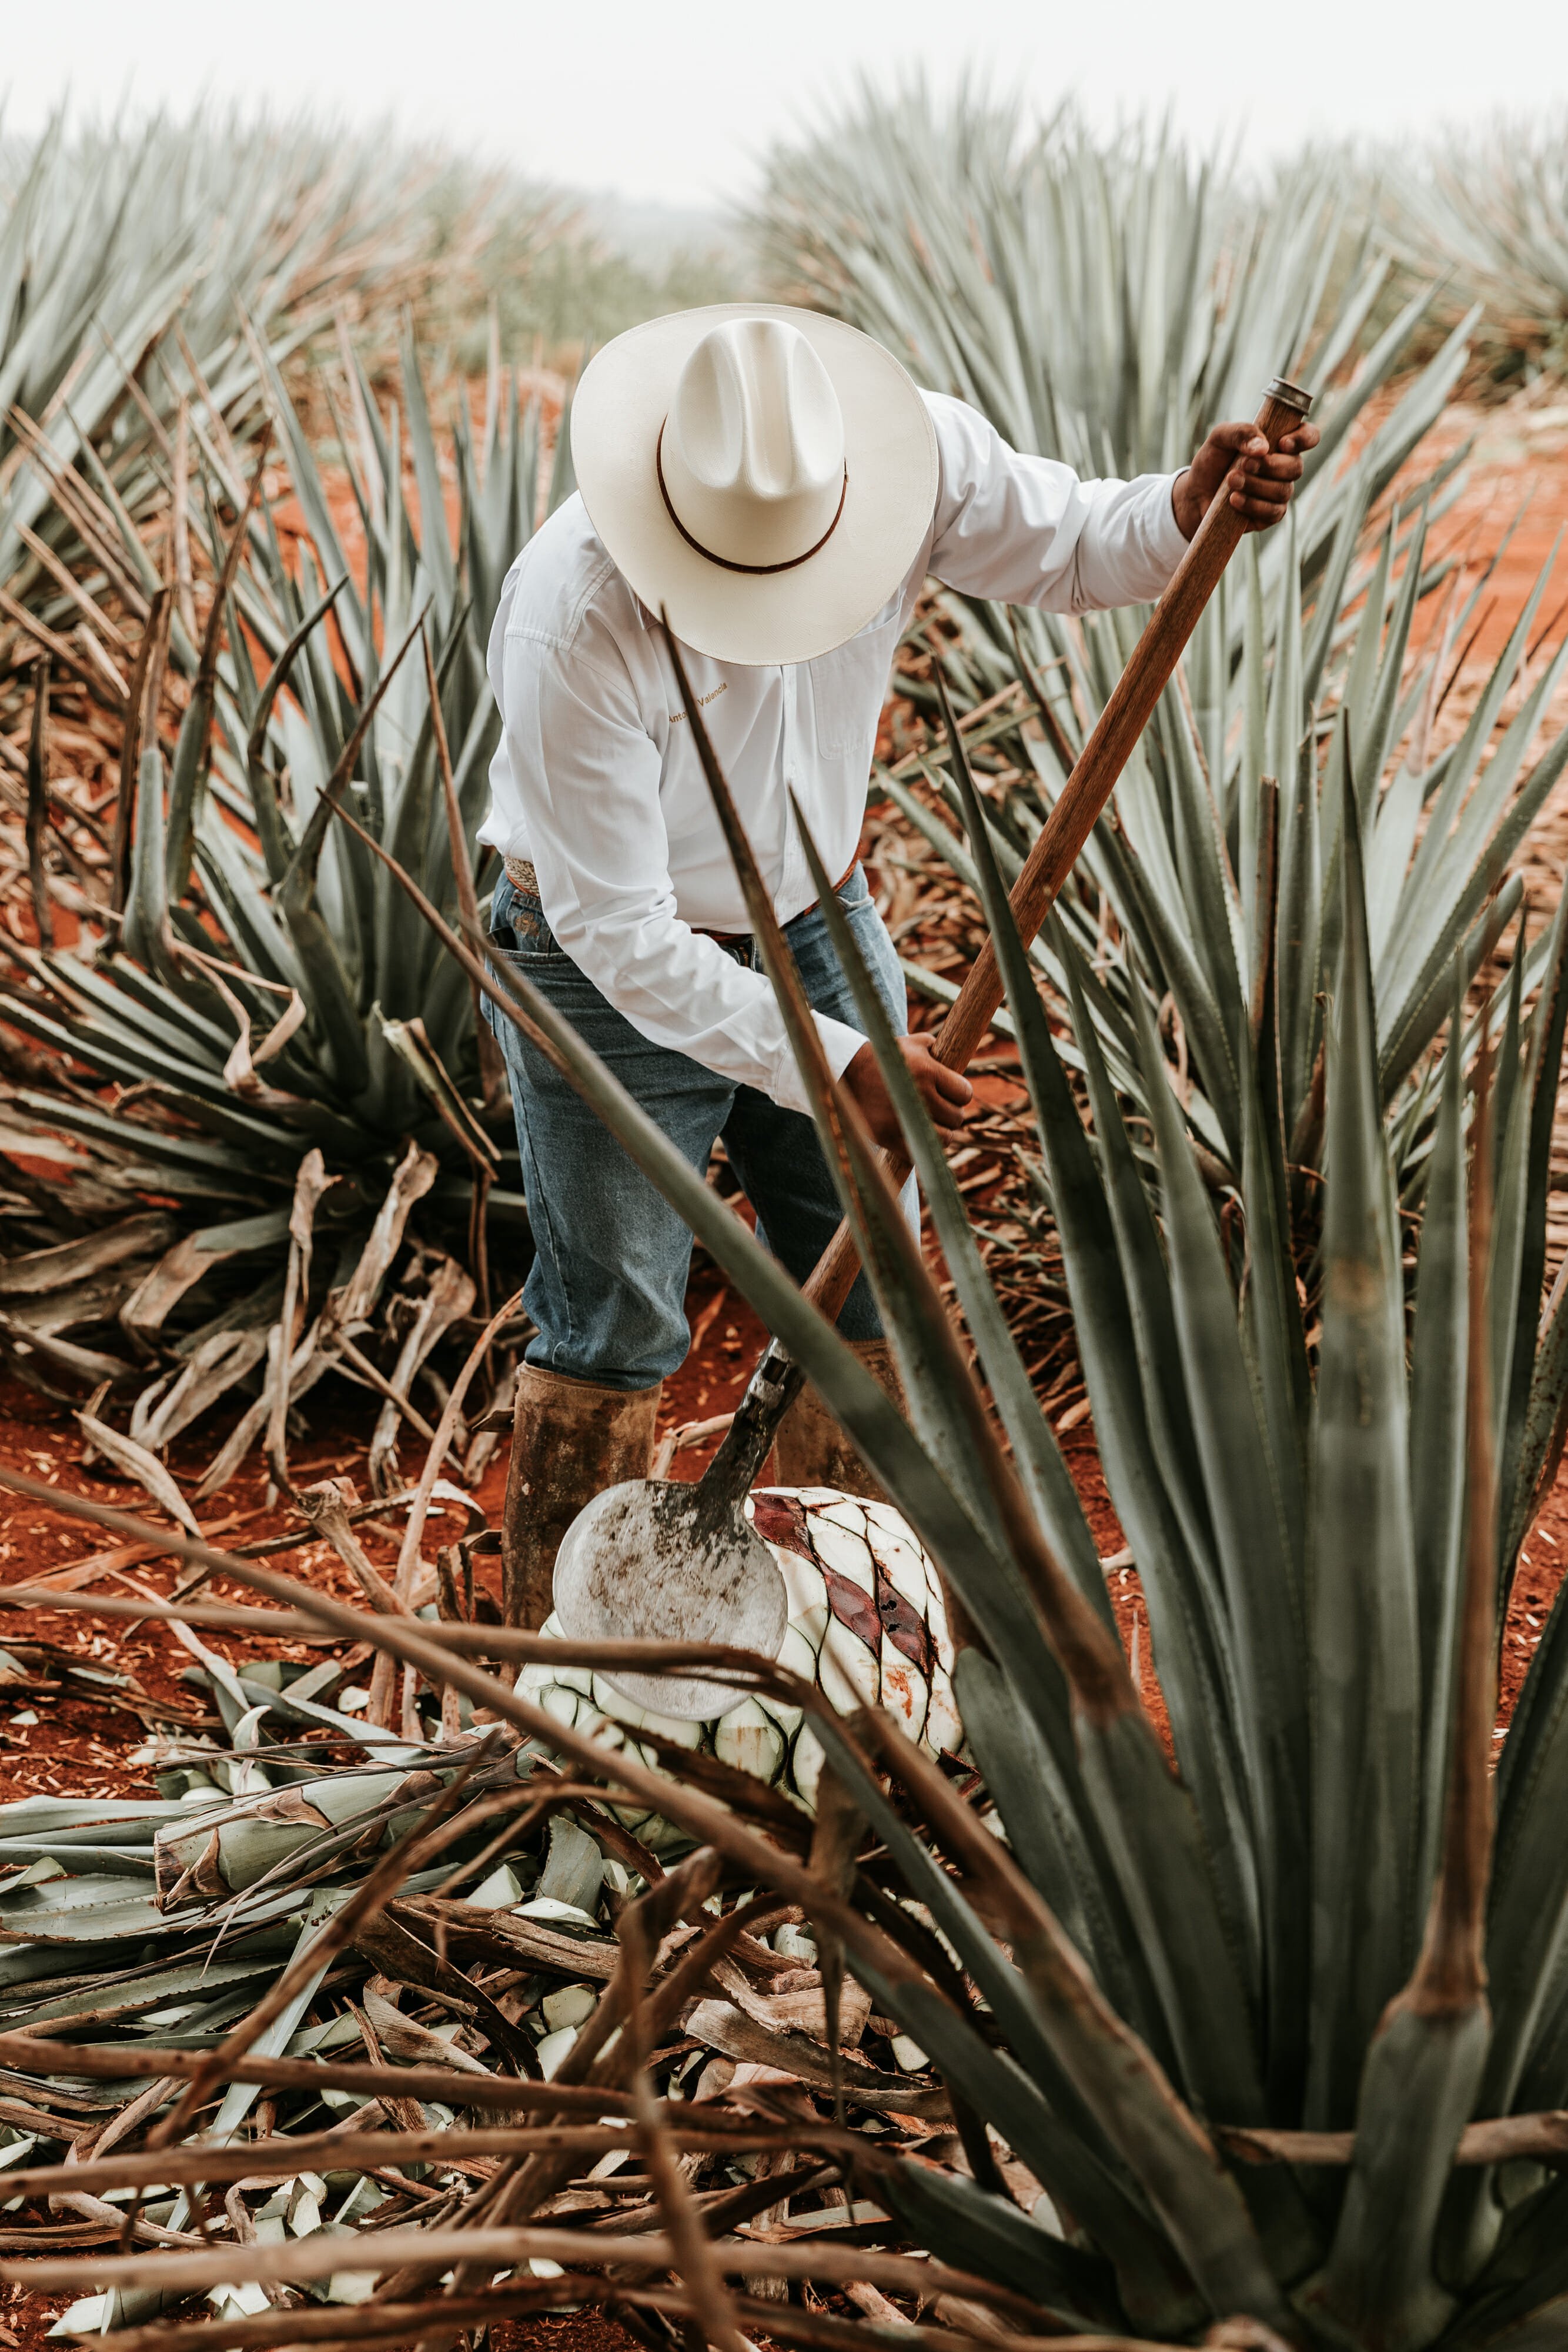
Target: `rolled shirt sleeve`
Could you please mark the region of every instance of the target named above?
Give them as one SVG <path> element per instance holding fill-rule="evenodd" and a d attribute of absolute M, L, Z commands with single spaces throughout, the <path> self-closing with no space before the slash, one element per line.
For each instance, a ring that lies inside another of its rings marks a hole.
<path fill-rule="evenodd" d="M 660 794 L 661 753 L 646 730 L 631 681 L 611 638 L 589 628 L 587 645 L 566 650 L 526 635 L 507 635 L 503 655 L 504 749 L 527 800 L 529 847 L 546 917 L 561 949 L 643 1036 L 801 1112 L 810 1108 L 771 982 L 680 919 L 669 870 L 669 847 Z M 840 1076 L 866 1041 L 858 1030 L 821 1013 L 814 1015 L 832 1073 Z"/>
<path fill-rule="evenodd" d="M 964 593 L 1055 611 L 1074 613 L 1153 600 L 1162 593 L 1186 547 L 1172 503 L 1173 475 L 1147 475 L 1131 481 L 1081 479 L 1064 463 L 1015 452 L 977 411 L 944 394 L 925 395 L 937 433 L 942 471 L 928 569 L 943 583 Z"/>

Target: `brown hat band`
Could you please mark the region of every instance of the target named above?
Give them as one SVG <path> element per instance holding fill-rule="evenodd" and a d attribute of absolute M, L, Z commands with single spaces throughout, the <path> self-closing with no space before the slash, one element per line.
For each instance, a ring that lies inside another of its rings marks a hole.
<path fill-rule="evenodd" d="M 734 572 L 756 576 L 779 573 L 804 564 L 823 548 L 836 529 L 842 513 L 847 492 L 847 464 L 838 505 L 826 530 L 813 545 L 797 556 L 777 563 L 757 565 L 742 563 L 721 556 L 702 544 L 685 526 L 672 501 L 665 480 L 661 455 L 667 417 L 661 425 L 656 445 L 655 462 L 657 478 L 666 511 L 682 539 L 706 561 Z"/>

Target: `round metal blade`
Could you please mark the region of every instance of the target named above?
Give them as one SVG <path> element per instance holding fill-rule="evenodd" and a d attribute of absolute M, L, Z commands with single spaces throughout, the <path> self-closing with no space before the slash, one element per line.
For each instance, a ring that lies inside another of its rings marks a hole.
<path fill-rule="evenodd" d="M 627 1640 L 726 1643 L 777 1658 L 786 1633 L 788 1612 L 784 1580 L 767 1546 L 732 1504 L 718 1504 L 696 1484 L 633 1480 L 608 1488 L 592 1499 L 569 1528 L 558 1550 L 553 1583 L 554 1608 L 568 1639 L 587 1642 Z M 727 1712 L 744 1695 L 734 1687 L 699 1676 L 595 1669 L 636 1705 L 681 1719 L 705 1720 Z"/>

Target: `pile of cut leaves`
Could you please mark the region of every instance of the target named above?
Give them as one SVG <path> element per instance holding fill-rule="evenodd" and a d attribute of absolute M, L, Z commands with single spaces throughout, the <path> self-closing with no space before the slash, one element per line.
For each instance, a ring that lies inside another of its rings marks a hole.
<path fill-rule="evenodd" d="M 335 1180 L 314 1148 L 300 1163 L 290 1200 L 259 1213 L 182 1232 L 164 1211 L 140 1212 L 73 1240 L 19 1254 L 0 1265 L 0 1324 L 14 1364 L 36 1385 L 74 1405 L 78 1400 L 61 1381 L 96 1384 L 79 1420 L 90 1444 L 194 1532 L 189 1505 L 162 1463 L 170 1444 L 202 1416 L 239 1392 L 214 1455 L 189 1498 L 197 1504 L 225 1486 L 258 1444 L 281 1491 L 293 1495 L 288 1443 L 305 1429 L 304 1400 L 329 1371 L 381 1401 L 367 1458 L 373 1491 L 387 1496 L 399 1485 L 399 1436 L 436 1437 L 430 1412 L 444 1419 L 444 1454 L 453 1475 L 476 1480 L 497 1441 L 498 1428 L 470 1428 L 485 1412 L 464 1413 L 470 1379 L 486 1365 L 489 1345 L 455 1391 L 431 1360 L 436 1350 L 479 1329 L 475 1279 L 435 1239 L 410 1228 L 411 1216 L 437 1179 L 437 1161 L 411 1141 L 367 1225 L 360 1192 Z M 123 1433 L 99 1416 L 116 1387 L 132 1377 L 141 1382 Z M 514 1350 L 529 1328 L 514 1305 L 486 1328 L 499 1351 Z M 114 1326 L 119 1351 L 68 1335 L 85 1321 Z M 502 1351 L 486 1402 L 505 1403 L 513 1356 Z M 257 1263 L 282 1245 L 276 1275 Z"/>
<path fill-rule="evenodd" d="M 767 1528 L 792 1570 L 792 1649 L 817 1681 L 730 1653 L 699 1654 L 737 1684 L 734 1715 L 709 1727 L 662 1719 L 619 1699 L 606 1672 L 631 1658 L 501 1628 L 482 1580 L 497 1538 L 432 1457 L 419 1489 L 358 1507 L 334 1481 L 299 1493 L 298 1517 L 356 1571 L 371 1608 L 355 1610 L 247 1557 L 174 1539 L 195 1569 L 172 1600 L 54 1594 L 57 1607 L 167 1621 L 188 1656 L 181 1713 L 142 1704 L 152 1732 L 131 1759 L 154 1779 L 157 1800 L 31 1798 L 0 1811 L 0 2167 L 11 2175 L 0 2252 L 31 2257 L 15 2274 L 42 2292 L 86 2284 L 54 2326 L 65 2336 L 135 2329 L 201 2294 L 204 2343 L 315 2340 L 300 2305 L 385 2305 L 388 2337 L 433 2294 L 454 2322 L 600 2302 L 631 2313 L 657 2342 L 703 2305 L 702 2257 L 673 2263 L 670 2236 L 684 2228 L 741 2272 L 754 2322 L 782 2341 L 834 2342 L 842 2326 L 816 2295 L 790 2304 L 789 2280 L 810 2278 L 872 2316 L 906 2318 L 909 2288 L 1014 2307 L 1019 2297 L 883 2248 L 907 2235 L 877 2182 L 894 2155 L 967 2171 L 962 2118 L 921 2048 L 844 1969 L 842 1948 L 800 1895 L 864 1871 L 879 1910 L 916 1966 L 952 1970 L 942 1944 L 814 1758 L 807 1780 L 800 1727 L 870 1697 L 895 1707 L 935 1757 L 951 1653 L 934 1571 L 892 1512 L 835 1497 L 770 1499 Z M 406 1510 L 416 1566 L 401 1599 L 360 1541 Z M 241 1609 L 196 1592 L 211 1572 L 246 1582 L 286 1606 Z M 438 1506 L 467 1531 L 417 1563 L 425 1511 Z M 61 1504 L 126 1532 L 141 1523 L 63 1494 Z M 727 1828 L 768 1858 L 767 1876 L 725 1851 Z M 927 1665 L 918 1707 L 907 1703 L 915 1637 Z M 977 1779 L 956 1753 L 944 1768 L 974 1795 Z"/>

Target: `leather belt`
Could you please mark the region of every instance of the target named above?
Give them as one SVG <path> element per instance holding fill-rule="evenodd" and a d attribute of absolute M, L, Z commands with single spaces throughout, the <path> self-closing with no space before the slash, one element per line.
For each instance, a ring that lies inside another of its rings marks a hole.
<path fill-rule="evenodd" d="M 538 897 L 538 891 L 536 869 L 531 861 L 507 856 L 503 861 L 507 877 L 516 888 L 528 895 Z M 727 950 L 743 949 L 751 943 L 752 934 L 726 934 L 704 927 L 691 926 L 696 935 L 709 939 Z M 857 856 L 833 885 L 835 895 L 841 890 L 852 877 L 859 863 Z M 809 913 L 817 902 L 813 901 L 802 913 Z"/>

